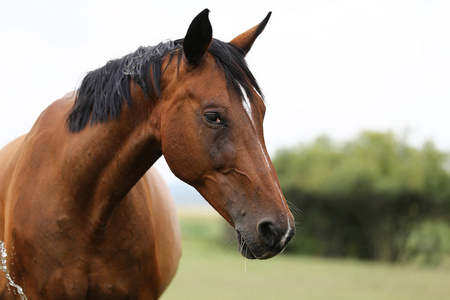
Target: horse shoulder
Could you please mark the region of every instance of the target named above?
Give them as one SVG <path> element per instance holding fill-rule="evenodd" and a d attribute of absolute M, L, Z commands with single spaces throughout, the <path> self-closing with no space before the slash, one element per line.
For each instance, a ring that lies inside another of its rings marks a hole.
<path fill-rule="evenodd" d="M 5 219 L 6 215 L 5 212 L 7 205 L 7 196 L 10 185 L 11 180 L 14 169 L 15 162 L 17 159 L 19 149 L 25 137 L 26 136 L 22 136 L 17 138 L 5 146 L 0 150 L 0 240 L 3 241 L 5 240 Z M 12 299 L 12 297 L 8 290 L 5 276 L 0 276 L 0 299 Z"/>
<path fill-rule="evenodd" d="M 11 181 L 19 154 L 19 150 L 26 136 L 24 135 L 17 138 L 5 146 L 0 150 L 0 240 L 4 241 L 5 210 L 6 208 L 8 191 L 10 188 Z"/>

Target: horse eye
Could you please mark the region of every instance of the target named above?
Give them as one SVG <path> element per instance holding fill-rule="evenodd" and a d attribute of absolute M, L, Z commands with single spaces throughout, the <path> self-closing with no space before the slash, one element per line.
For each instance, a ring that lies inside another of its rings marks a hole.
<path fill-rule="evenodd" d="M 214 124 L 223 124 L 220 114 L 216 112 L 208 112 L 204 114 L 204 115 L 207 121 Z"/>

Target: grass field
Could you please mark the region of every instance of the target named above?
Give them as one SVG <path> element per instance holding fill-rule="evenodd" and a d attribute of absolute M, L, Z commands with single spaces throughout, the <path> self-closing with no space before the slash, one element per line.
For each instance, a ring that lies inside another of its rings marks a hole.
<path fill-rule="evenodd" d="M 267 261 L 256 261 L 246 260 L 239 254 L 230 236 L 224 238 L 222 233 L 225 226 L 221 219 L 213 216 L 181 215 L 180 219 L 183 237 L 183 255 L 176 277 L 163 296 L 162 300 L 205 299 L 244 299 L 248 300 L 283 299 L 304 299 L 313 300 L 317 299 L 367 300 L 372 299 L 419 300 L 450 300 L 450 269 L 361 262 L 353 260 L 336 260 L 298 256 L 283 254 Z"/>

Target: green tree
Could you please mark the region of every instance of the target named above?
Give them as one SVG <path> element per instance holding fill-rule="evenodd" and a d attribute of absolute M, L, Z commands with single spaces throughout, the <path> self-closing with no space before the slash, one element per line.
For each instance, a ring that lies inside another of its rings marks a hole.
<path fill-rule="evenodd" d="M 350 256 L 368 259 L 398 260 L 404 251 L 407 239 L 413 225 L 422 220 L 432 217 L 448 218 L 450 199 L 450 177 L 446 165 L 450 156 L 440 152 L 429 142 L 421 149 L 411 147 L 391 133 L 363 132 L 354 140 L 339 145 L 326 136 L 321 136 L 313 143 L 279 151 L 273 160 L 287 199 L 302 212 L 296 217 L 299 224 L 299 236 L 292 248 L 302 252 L 330 256 Z"/>

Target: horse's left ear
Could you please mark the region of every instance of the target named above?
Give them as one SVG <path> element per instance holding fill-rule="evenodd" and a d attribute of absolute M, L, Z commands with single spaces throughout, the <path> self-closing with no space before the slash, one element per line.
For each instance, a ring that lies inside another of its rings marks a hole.
<path fill-rule="evenodd" d="M 257 37 L 259 36 L 264 29 L 268 22 L 271 16 L 272 12 L 269 12 L 263 21 L 259 24 L 245 32 L 234 38 L 230 43 L 242 49 L 243 50 L 245 55 L 248 53 Z"/>
<path fill-rule="evenodd" d="M 205 54 L 212 40 L 212 27 L 208 17 L 209 11 L 208 9 L 204 9 L 201 13 L 197 15 L 191 23 L 188 30 L 183 42 L 183 50 L 186 57 L 190 64 L 196 66 L 200 64 L 203 60 Z"/>

